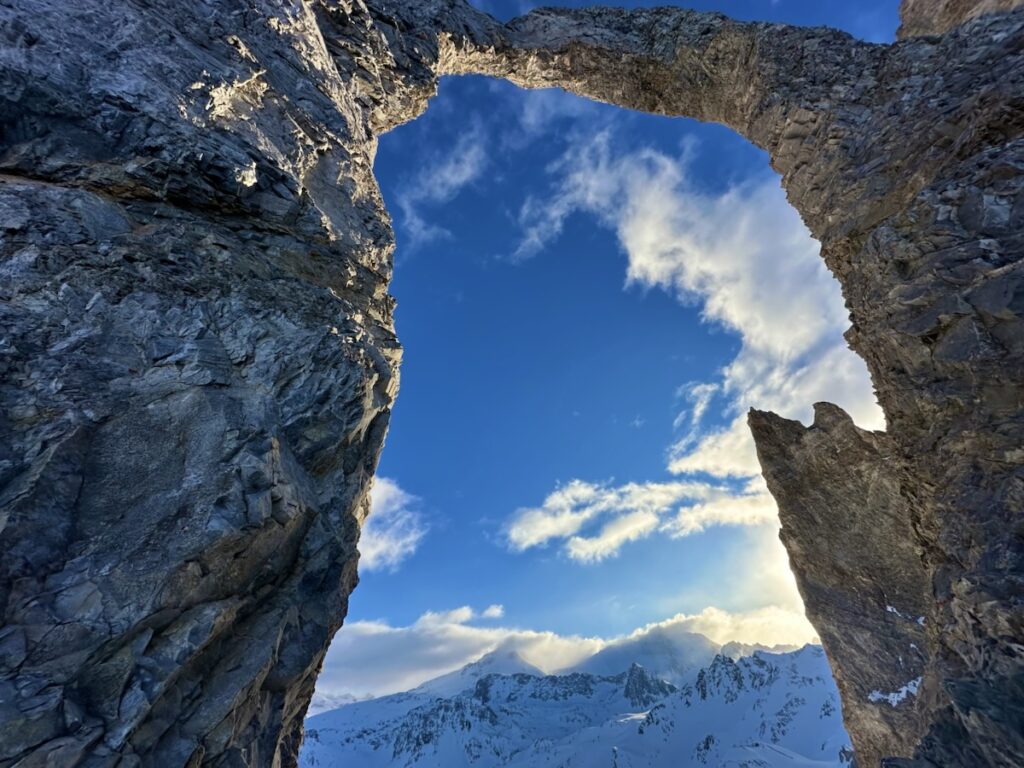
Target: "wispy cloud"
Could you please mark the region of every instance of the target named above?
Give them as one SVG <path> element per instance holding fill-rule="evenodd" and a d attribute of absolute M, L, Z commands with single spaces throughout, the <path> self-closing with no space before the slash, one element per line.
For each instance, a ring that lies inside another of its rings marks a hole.
<path fill-rule="evenodd" d="M 426 526 L 418 509 L 419 499 L 403 490 L 394 480 L 377 476 L 371 491 L 371 512 L 363 526 L 359 544 L 361 571 L 394 570 L 407 558 L 415 552 L 426 531 Z"/>
<path fill-rule="evenodd" d="M 656 512 L 641 510 L 617 515 L 603 525 L 595 536 L 573 536 L 567 541 L 565 549 L 571 558 L 584 562 L 595 562 L 617 554 L 623 545 L 629 542 L 645 538 L 657 529 L 660 518 Z"/>
<path fill-rule="evenodd" d="M 473 122 L 470 128 L 458 136 L 454 145 L 446 154 L 434 157 L 422 166 L 399 195 L 397 201 L 401 216 L 401 231 L 409 240 L 402 247 L 407 250 L 413 250 L 436 240 L 448 238 L 451 234 L 447 229 L 427 221 L 424 209 L 436 208 L 454 199 L 461 191 L 480 177 L 488 163 L 486 148 L 487 133 L 479 122 Z"/>
<path fill-rule="evenodd" d="M 617 486 L 573 480 L 550 494 L 539 507 L 519 509 L 506 526 L 507 541 L 515 552 L 559 541 L 570 558 L 580 562 L 597 562 L 617 554 L 626 543 L 645 538 L 660 530 L 674 537 L 688 536 L 716 525 L 758 525 L 772 522 L 775 518 L 775 505 L 764 487 L 751 484 L 747 489 L 696 481 L 632 483 Z"/>
<path fill-rule="evenodd" d="M 688 414 L 691 426 L 698 427 L 712 399 L 719 390 L 719 385 L 715 383 L 701 382 L 691 382 L 679 388 L 677 395 L 684 398 L 690 405 L 690 409 L 679 411 L 673 426 L 677 428 L 683 424 Z"/>
<path fill-rule="evenodd" d="M 673 449 L 680 452 L 698 439 L 703 418 L 715 396 L 719 393 L 721 388 L 718 383 L 708 382 L 691 382 L 684 385 L 677 390 L 677 397 L 686 401 L 687 407 L 681 408 L 673 421 L 673 429 L 679 431 L 685 429 L 685 434 L 673 445 Z"/>
<path fill-rule="evenodd" d="M 531 143 L 542 141 L 546 143 L 555 142 L 572 144 L 581 124 L 605 124 L 615 121 L 618 112 L 606 109 L 588 100 L 555 88 L 530 90 L 524 90 L 504 81 L 491 81 L 489 85 L 490 90 L 503 99 L 508 114 L 502 114 L 500 122 L 496 127 L 499 145 L 504 149 L 516 152 L 527 150 Z"/>

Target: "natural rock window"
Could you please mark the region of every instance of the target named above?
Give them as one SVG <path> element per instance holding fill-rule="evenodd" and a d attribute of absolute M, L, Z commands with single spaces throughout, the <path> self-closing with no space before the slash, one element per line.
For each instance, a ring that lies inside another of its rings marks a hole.
<path fill-rule="evenodd" d="M 842 287 L 852 321 L 846 337 L 869 369 L 889 429 L 864 433 L 839 408 L 821 405 L 810 428 L 759 410 L 750 414 L 760 465 L 781 511 L 784 541 L 840 686 L 848 730 L 864 764 L 1005 766 L 1021 763 L 1021 479 L 1022 284 L 1024 21 L 1016 2 L 907 1 L 901 43 L 874 46 L 830 30 L 739 22 L 686 10 L 546 10 L 504 25 L 456 0 L 121 3 L 15 0 L 1 8 L 0 195 L 0 435 L 0 765 L 293 765 L 317 671 L 356 581 L 355 546 L 396 390 L 399 353 L 388 292 L 393 242 L 371 166 L 377 135 L 422 113 L 440 74 L 486 74 L 531 88 L 553 86 L 619 106 L 725 124 L 764 150 Z M 898 674 L 890 659 L 911 642 L 923 652 L 921 668 Z M 920 677 L 912 712 L 889 704 Z"/>

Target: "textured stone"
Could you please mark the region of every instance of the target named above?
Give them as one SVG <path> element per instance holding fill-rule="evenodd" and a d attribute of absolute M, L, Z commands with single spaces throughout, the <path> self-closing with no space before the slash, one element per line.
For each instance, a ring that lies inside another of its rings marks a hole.
<path fill-rule="evenodd" d="M 394 242 L 371 169 L 377 135 L 423 111 L 440 75 L 480 72 L 532 87 L 555 86 L 629 108 L 725 123 L 765 150 L 842 286 L 851 316 L 850 345 L 867 360 L 889 427 L 885 434 L 863 433 L 833 407 L 821 406 L 811 428 L 755 412 L 751 419 L 762 465 L 779 505 L 791 561 L 842 688 L 847 723 L 863 766 L 891 756 L 922 766 L 1012 766 L 1024 763 L 1024 643 L 1021 512 L 1024 503 L 1024 10 L 949 2 L 937 27 L 920 27 L 936 4 L 907 3 L 903 43 L 872 46 L 831 30 L 733 22 L 720 15 L 678 10 L 538 10 L 504 26 L 458 0 L 193 0 L 179 3 L 12 0 L 0 7 L 0 609 L 0 766 L 292 766 L 317 671 L 356 581 L 356 541 L 397 385 L 399 354 L 387 291 Z M 885 698 L 922 676 L 917 694 Z"/>
<path fill-rule="evenodd" d="M 749 417 L 767 483 L 779 505 L 782 540 L 789 554 L 810 621 L 816 627 L 827 650 L 844 703 L 844 718 L 849 732 L 855 734 L 859 762 L 876 766 L 883 756 L 910 755 L 923 734 L 923 722 L 912 695 L 892 703 L 890 697 L 924 676 L 928 660 L 924 618 L 929 611 L 930 588 L 915 530 L 920 522 L 911 479 L 901 476 L 900 465 L 892 460 L 897 449 L 888 434 L 861 431 L 840 408 L 819 402 L 812 427 L 754 410 Z"/>
<path fill-rule="evenodd" d="M 924 35 L 936 35 L 943 34 L 973 18 L 983 15 L 1008 11 L 1022 4 L 1022 0 L 903 0 L 900 7 L 901 24 L 897 34 L 901 38 Z"/>

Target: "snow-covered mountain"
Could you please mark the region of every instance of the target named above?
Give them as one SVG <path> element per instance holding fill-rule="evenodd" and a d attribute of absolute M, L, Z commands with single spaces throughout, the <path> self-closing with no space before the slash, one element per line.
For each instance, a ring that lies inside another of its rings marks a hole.
<path fill-rule="evenodd" d="M 406 693 L 351 704 L 308 719 L 300 761 L 301 768 L 320 768 L 404 766 L 411 768 L 499 768 L 687 768 L 839 768 L 850 764 L 849 742 L 842 725 L 837 692 L 821 647 L 809 645 L 795 652 L 776 654 L 760 651 L 737 660 L 717 654 L 707 664 L 680 674 L 677 686 L 633 662 L 615 675 L 584 672 L 544 676 L 515 655 L 494 654 Z M 675 668 L 679 649 L 672 649 L 668 658 L 646 657 L 657 666 Z"/>
<path fill-rule="evenodd" d="M 517 651 L 498 649 L 455 671 L 426 682 L 411 692 L 427 694 L 433 697 L 453 696 L 463 691 L 474 688 L 480 678 L 491 674 L 506 675 L 524 674 L 541 677 L 545 674 L 539 669 L 522 658 Z"/>
<path fill-rule="evenodd" d="M 340 694 L 315 692 L 309 706 L 307 717 L 310 717 L 325 712 L 333 710 L 346 705 L 374 698 L 371 696 L 357 696 L 353 694 L 345 693 Z"/>
<path fill-rule="evenodd" d="M 801 646 L 788 644 L 778 644 L 771 646 L 758 643 L 754 644 L 742 643 L 734 641 L 722 646 L 719 653 L 735 660 L 752 655 L 757 651 L 761 651 L 773 654 L 789 653 L 799 650 Z"/>
<path fill-rule="evenodd" d="M 704 635 L 680 630 L 677 626 L 653 628 L 641 634 L 611 643 L 592 656 L 560 673 L 579 672 L 607 676 L 621 673 L 635 663 L 645 668 L 650 673 L 678 686 L 692 670 L 709 664 L 722 648 Z"/>

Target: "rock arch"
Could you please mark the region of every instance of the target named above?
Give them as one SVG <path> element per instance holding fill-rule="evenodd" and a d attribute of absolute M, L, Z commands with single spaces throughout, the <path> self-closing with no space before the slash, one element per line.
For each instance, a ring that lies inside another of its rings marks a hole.
<path fill-rule="evenodd" d="M 843 693 L 845 716 L 862 764 L 1010 766 L 1024 756 L 1024 705 L 1021 512 L 1024 508 L 1024 240 L 1024 16 L 1014 2 L 906 2 L 905 32 L 935 34 L 885 46 L 864 44 L 836 31 L 738 22 L 678 9 L 541 11 L 503 25 L 457 0 L 210 0 L 171 4 L 15 0 L 0 10 L 0 267 L 2 271 L 0 424 L 0 765 L 288 765 L 294 762 L 316 673 L 356 580 L 356 540 L 397 384 L 399 353 L 387 290 L 393 240 L 372 172 L 375 135 L 422 112 L 439 75 L 479 71 L 531 87 L 553 85 L 622 106 L 725 123 L 765 149 L 843 289 L 851 315 L 850 343 L 867 361 L 890 427 L 885 434 L 860 432 L 836 407 L 821 403 L 811 428 L 756 411 L 750 417 L 765 475 L 780 505 L 784 537 L 813 622 L 822 635 Z M 918 693 L 893 706 L 884 695 L 921 678 Z"/>

